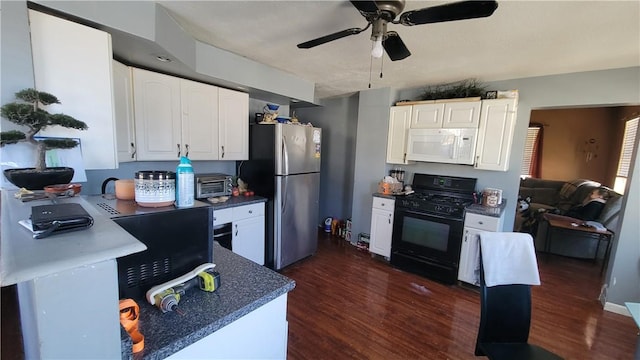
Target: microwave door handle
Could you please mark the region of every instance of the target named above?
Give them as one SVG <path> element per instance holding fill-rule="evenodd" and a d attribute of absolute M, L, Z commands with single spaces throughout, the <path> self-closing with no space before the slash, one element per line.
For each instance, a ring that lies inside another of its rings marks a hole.
<path fill-rule="evenodd" d="M 457 159 L 458 151 L 458 146 L 459 136 L 454 136 L 453 149 L 452 147 L 451 157 L 453 160 Z"/>

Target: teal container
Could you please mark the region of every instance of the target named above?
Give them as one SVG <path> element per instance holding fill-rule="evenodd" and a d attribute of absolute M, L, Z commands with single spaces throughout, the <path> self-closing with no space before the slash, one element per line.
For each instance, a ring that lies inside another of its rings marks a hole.
<path fill-rule="evenodd" d="M 176 207 L 181 208 L 192 207 L 194 204 L 194 172 L 189 158 L 182 156 L 180 162 L 176 170 Z"/>

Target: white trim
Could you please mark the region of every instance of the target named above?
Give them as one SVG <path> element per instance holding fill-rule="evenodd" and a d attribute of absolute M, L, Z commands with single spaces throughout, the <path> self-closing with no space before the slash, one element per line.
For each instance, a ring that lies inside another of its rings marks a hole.
<path fill-rule="evenodd" d="M 630 317 L 631 317 L 631 315 L 627 308 L 624 306 L 616 304 L 610 302 L 606 302 L 604 306 L 604 310 Z"/>

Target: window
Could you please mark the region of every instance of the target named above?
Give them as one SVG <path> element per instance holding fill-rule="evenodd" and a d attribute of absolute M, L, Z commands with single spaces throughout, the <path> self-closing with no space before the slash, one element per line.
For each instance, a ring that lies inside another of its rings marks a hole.
<path fill-rule="evenodd" d="M 620 154 L 619 162 L 614 185 L 614 191 L 623 194 L 625 189 L 627 180 L 629 173 L 634 147 L 636 134 L 638 127 L 639 117 L 629 120 L 625 124 L 625 129 L 623 138 L 623 142 Z"/>
<path fill-rule="evenodd" d="M 541 126 L 532 126 L 528 128 L 524 152 L 523 161 L 521 169 L 521 177 L 540 177 L 539 173 L 538 158 L 539 160 L 540 144 Z"/>

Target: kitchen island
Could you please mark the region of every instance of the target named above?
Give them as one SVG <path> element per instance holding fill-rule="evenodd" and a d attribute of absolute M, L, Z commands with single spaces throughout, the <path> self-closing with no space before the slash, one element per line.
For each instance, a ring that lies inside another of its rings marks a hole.
<path fill-rule="evenodd" d="M 2 286 L 17 284 L 25 354 L 26 359 L 51 358 L 79 359 L 98 358 L 133 358 L 156 359 L 165 358 L 174 354 L 178 357 L 229 357 L 241 350 L 241 357 L 266 357 L 251 354 L 273 354 L 274 358 L 286 358 L 287 323 L 286 318 L 286 294 L 296 285 L 293 281 L 215 245 L 214 260 L 221 275 L 221 287 L 212 294 L 195 289 L 187 292 L 179 305 L 182 313 L 162 313 L 142 299 L 134 299 L 140 306 L 140 330 L 145 337 L 146 346 L 143 352 L 132 355 L 130 339 L 119 324 L 117 258 L 145 250 L 146 246 L 97 210 L 81 196 L 57 200 L 78 203 L 94 218 L 94 225 L 90 229 L 56 235 L 42 239 L 33 239 L 29 230 L 18 224 L 19 220 L 29 219 L 32 205 L 50 205 L 51 201 L 36 201 L 24 203 L 14 198 L 14 191 L 2 190 L 0 282 Z M 256 347 L 260 352 L 246 353 Z M 241 340 L 253 341 L 249 346 Z"/>
<path fill-rule="evenodd" d="M 220 273 L 221 285 L 215 292 L 209 293 L 194 288 L 187 291 L 178 304 L 179 311 L 163 313 L 142 299 L 134 299 L 140 307 L 139 331 L 145 336 L 145 347 L 143 352 L 134 355 L 134 359 L 193 358 L 220 359 L 239 358 L 250 359 L 261 358 L 286 358 L 287 336 L 286 306 L 288 293 L 296 286 L 294 281 L 242 257 L 214 243 L 214 256 L 215 270 Z M 131 344 L 128 335 L 123 336 L 123 358 L 131 358 Z"/>

